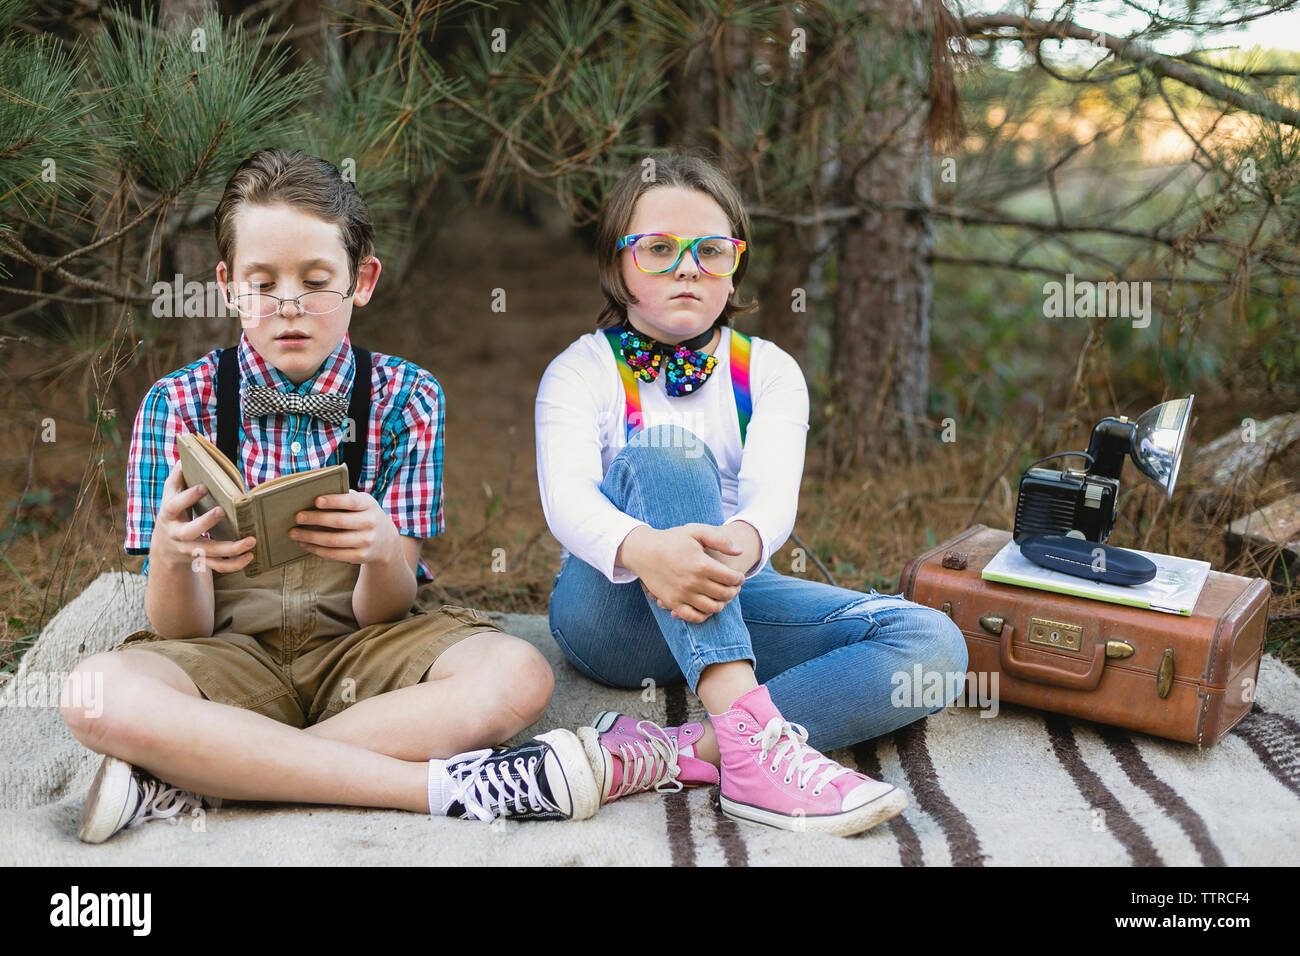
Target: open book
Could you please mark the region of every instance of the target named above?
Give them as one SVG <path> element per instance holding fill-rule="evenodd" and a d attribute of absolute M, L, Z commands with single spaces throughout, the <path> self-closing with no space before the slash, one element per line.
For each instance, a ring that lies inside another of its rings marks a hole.
<path fill-rule="evenodd" d="M 1012 539 L 987 563 L 982 572 L 982 579 L 1169 613 L 1190 616 L 1211 569 L 1210 562 L 1133 550 L 1153 561 L 1158 569 L 1155 578 L 1143 584 L 1129 586 L 1093 581 L 1041 567 L 1023 556 L 1018 545 Z"/>
<path fill-rule="evenodd" d="M 210 537 L 219 540 L 237 540 L 250 536 L 256 537 L 252 561 L 241 570 L 249 576 L 273 570 L 306 557 L 310 554 L 287 535 L 297 524 L 294 518 L 299 511 L 314 509 L 316 497 L 328 494 L 342 494 L 348 491 L 348 469 L 342 464 L 285 475 L 260 484 L 250 491 L 235 464 L 204 436 L 185 432 L 177 439 L 185 487 L 204 484 L 208 492 L 190 512 L 195 518 L 217 506 L 223 508 L 223 519 L 209 531 Z"/>

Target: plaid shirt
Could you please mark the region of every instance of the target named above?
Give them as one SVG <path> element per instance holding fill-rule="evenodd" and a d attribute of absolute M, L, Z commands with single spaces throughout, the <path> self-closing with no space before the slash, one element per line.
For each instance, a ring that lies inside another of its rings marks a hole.
<path fill-rule="evenodd" d="M 433 537 L 444 530 L 442 467 L 443 457 L 444 401 L 441 387 L 428 371 L 397 357 L 372 352 L 370 379 L 372 394 L 366 453 L 358 488 L 374 496 L 400 533 L 418 538 Z M 217 423 L 217 373 L 219 350 L 213 352 L 156 382 L 145 396 L 135 420 L 128 464 L 125 550 L 130 554 L 147 554 L 165 480 L 179 457 L 176 440 L 183 431 L 202 433 L 215 443 Z M 345 428 L 310 415 L 275 414 L 254 419 L 240 414 L 239 463 L 249 489 L 278 476 L 341 463 Z M 347 334 L 312 379 L 297 386 L 262 358 L 241 333 L 237 355 L 243 388 L 256 383 L 284 392 L 349 394 L 356 368 Z M 422 557 L 417 568 L 417 581 L 422 584 L 433 579 Z"/>

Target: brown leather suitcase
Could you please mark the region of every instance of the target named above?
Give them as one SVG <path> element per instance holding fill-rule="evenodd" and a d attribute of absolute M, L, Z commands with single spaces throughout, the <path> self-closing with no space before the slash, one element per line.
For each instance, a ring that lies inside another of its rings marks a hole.
<path fill-rule="evenodd" d="M 1010 533 L 977 525 L 912 560 L 901 573 L 900 590 L 905 598 L 947 612 L 965 635 L 971 673 L 998 672 L 997 699 L 1140 731 L 1205 747 L 1212 746 L 1250 710 L 1258 677 L 1271 592 L 1267 581 L 1211 571 L 1191 616 L 1187 617 L 982 580 L 980 571 L 1011 537 Z M 955 553 L 965 553 L 964 569 Z"/>

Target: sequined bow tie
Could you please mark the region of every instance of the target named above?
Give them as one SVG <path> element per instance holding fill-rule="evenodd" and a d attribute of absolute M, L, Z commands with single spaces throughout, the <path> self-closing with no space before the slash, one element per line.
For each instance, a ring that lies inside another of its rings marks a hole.
<path fill-rule="evenodd" d="M 335 394 L 309 394 L 285 393 L 261 385 L 249 384 L 243 390 L 244 413 L 252 418 L 274 413 L 304 414 L 321 418 L 335 425 L 342 425 L 347 417 L 348 397 Z"/>
<path fill-rule="evenodd" d="M 674 345 L 663 343 L 643 335 L 632 328 L 626 326 L 621 333 L 620 350 L 623 359 L 641 381 L 652 382 L 664 371 L 667 396 L 675 397 L 691 393 L 705 382 L 719 362 L 715 357 L 692 347 L 707 344 L 713 336 L 713 328 L 686 342 Z"/>

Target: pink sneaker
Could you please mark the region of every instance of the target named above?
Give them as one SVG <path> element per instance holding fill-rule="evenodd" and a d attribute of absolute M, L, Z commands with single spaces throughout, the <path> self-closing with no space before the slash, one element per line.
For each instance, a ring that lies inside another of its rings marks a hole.
<path fill-rule="evenodd" d="M 715 785 L 719 779 L 717 768 L 696 756 L 695 745 L 704 734 L 701 723 L 688 723 L 680 727 L 664 728 L 650 720 L 640 720 L 607 710 L 598 716 L 591 727 L 579 728 L 578 733 L 600 788 L 600 801 L 602 805 L 623 796 L 653 789 L 659 792 L 677 792 L 685 786 Z"/>
<path fill-rule="evenodd" d="M 743 822 L 790 830 L 816 832 L 845 836 L 864 831 L 901 813 L 907 806 L 906 793 L 893 786 L 850 770 L 806 745 L 807 730 L 785 720 L 773 705 L 766 686 L 760 686 L 737 699 L 727 713 L 711 717 L 722 759 L 720 808 L 728 817 Z"/>

